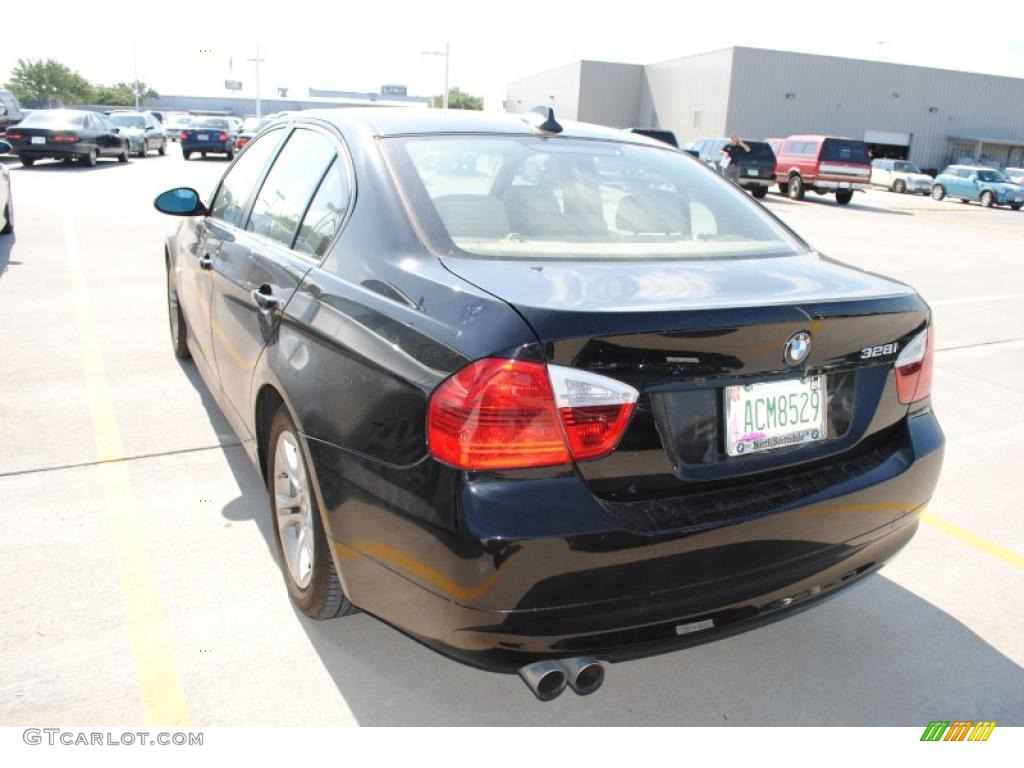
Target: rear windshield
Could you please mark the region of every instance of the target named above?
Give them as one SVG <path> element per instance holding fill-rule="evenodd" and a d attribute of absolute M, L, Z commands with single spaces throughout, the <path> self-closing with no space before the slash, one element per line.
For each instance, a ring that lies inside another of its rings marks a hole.
<path fill-rule="evenodd" d="M 145 120 L 142 116 L 128 115 L 121 115 L 113 114 L 109 116 L 110 122 L 119 127 L 136 128 L 145 128 Z"/>
<path fill-rule="evenodd" d="M 819 159 L 829 161 L 840 161 L 862 163 L 869 163 L 869 157 L 867 148 L 864 142 L 844 139 L 825 139 Z"/>
<path fill-rule="evenodd" d="M 242 132 L 249 133 L 255 133 L 262 129 L 266 125 L 270 122 L 270 118 L 247 118 L 244 122 L 242 129 Z"/>
<path fill-rule="evenodd" d="M 481 135 L 400 137 L 382 140 L 396 176 L 429 243 L 443 253 L 505 259 L 688 259 L 794 255 L 806 248 L 731 183 L 675 151 L 625 143 L 557 137 Z"/>
<path fill-rule="evenodd" d="M 66 110 L 36 110 L 25 117 L 20 123 L 21 127 L 71 128 L 84 128 L 84 113 Z"/>
<path fill-rule="evenodd" d="M 228 123 L 225 119 L 207 118 L 197 118 L 191 123 L 191 127 L 196 128 L 207 128 L 224 129 L 228 128 Z"/>
<path fill-rule="evenodd" d="M 774 158 L 774 153 L 770 145 L 764 142 L 752 141 L 744 141 L 750 148 L 749 156 L 752 158 Z"/>

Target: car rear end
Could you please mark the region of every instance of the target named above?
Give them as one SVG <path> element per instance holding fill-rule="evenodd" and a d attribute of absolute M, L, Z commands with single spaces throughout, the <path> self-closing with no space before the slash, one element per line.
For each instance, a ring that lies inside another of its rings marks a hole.
<path fill-rule="evenodd" d="M 234 154 L 234 142 L 227 120 L 214 119 L 201 120 L 194 120 L 187 128 L 180 131 L 179 139 L 183 153 L 199 153 Z"/>
<path fill-rule="evenodd" d="M 870 157 L 865 142 L 842 138 L 825 138 L 822 142 L 818 157 L 817 172 L 812 185 L 816 191 L 839 192 L 865 191 L 869 188 L 871 172 Z"/>
<path fill-rule="evenodd" d="M 585 210 L 568 197 L 594 167 L 601 168 L 603 224 L 572 215 L 562 239 L 538 228 L 536 238 L 515 223 L 510 201 L 524 198 L 513 183 L 505 199 L 509 222 L 497 210 L 494 192 L 470 201 L 464 181 L 434 171 L 446 141 L 463 160 L 473 152 L 473 140 L 434 137 L 418 146 L 415 138 L 387 139 L 388 161 L 429 247 L 457 277 L 512 306 L 535 335 L 537 343 L 499 350 L 460 367 L 431 392 L 426 417 L 427 459 L 406 472 L 388 471 L 386 498 L 396 511 L 385 520 L 353 514 L 336 523 L 348 588 L 355 603 L 462 658 L 493 667 L 513 667 L 539 656 L 590 654 L 615 660 L 734 632 L 834 592 L 879 568 L 909 540 L 938 479 L 944 439 L 931 408 L 930 389 L 934 345 L 929 308 L 909 287 L 820 258 L 728 182 L 683 166 L 661 177 L 658 157 L 640 154 L 634 169 L 626 162 L 636 150 L 524 140 L 527 153 L 545 153 L 550 175 L 564 180 L 563 210 Z M 452 500 L 459 520 L 451 530 L 399 511 L 408 492 L 418 500 Z M 681 214 L 665 196 L 672 183 L 692 196 L 689 213 Z M 496 139 L 481 149 L 478 169 L 500 167 Z M 709 233 L 706 216 L 716 216 L 718 234 Z M 537 185 L 534 213 L 548 191 Z M 601 226 L 618 230 L 599 240 Z"/>
<path fill-rule="evenodd" d="M 739 162 L 740 175 L 739 182 L 742 188 L 752 191 L 758 197 L 763 197 L 771 185 L 775 183 L 775 170 L 776 158 L 771 146 L 765 142 L 744 140 L 751 150 L 741 155 Z"/>
<path fill-rule="evenodd" d="M 18 125 L 7 131 L 6 139 L 12 146 L 14 155 L 32 160 L 43 159 L 70 159 L 82 157 L 97 147 L 90 134 L 85 131 L 84 119 L 81 113 L 52 110 L 41 110 L 32 113 Z"/>

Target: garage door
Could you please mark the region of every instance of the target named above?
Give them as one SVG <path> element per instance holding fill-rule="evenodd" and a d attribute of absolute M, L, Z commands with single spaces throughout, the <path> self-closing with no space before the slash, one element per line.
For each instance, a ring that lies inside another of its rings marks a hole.
<path fill-rule="evenodd" d="M 911 137 L 910 133 L 904 133 L 873 130 L 869 130 L 865 132 L 864 141 L 868 144 L 876 144 L 900 146 L 909 146 Z"/>

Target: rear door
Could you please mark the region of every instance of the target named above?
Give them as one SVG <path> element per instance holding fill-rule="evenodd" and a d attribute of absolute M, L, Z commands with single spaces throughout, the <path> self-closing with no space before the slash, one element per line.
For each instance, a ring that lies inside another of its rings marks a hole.
<path fill-rule="evenodd" d="M 302 279 L 319 259 L 307 253 L 295 240 L 300 239 L 300 226 L 313 198 L 337 156 L 340 146 L 328 132 L 312 125 L 293 128 L 252 198 L 244 228 L 233 228 L 224 239 L 214 260 L 212 302 L 213 349 L 222 390 L 234 410 L 234 417 L 248 432 L 251 419 L 250 388 L 256 363 L 265 345 L 276 330 L 282 311 Z M 250 146 L 262 143 L 279 130 L 266 134 L 246 148 L 240 157 L 239 163 L 251 152 Z"/>

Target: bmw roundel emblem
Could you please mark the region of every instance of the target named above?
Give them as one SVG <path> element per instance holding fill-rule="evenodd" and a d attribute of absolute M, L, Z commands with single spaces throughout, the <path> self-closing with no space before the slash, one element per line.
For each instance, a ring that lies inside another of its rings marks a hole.
<path fill-rule="evenodd" d="M 790 366 L 797 366 L 804 362 L 808 356 L 811 342 L 810 333 L 806 331 L 800 331 L 792 335 L 785 344 L 783 357 L 786 364 Z"/>

